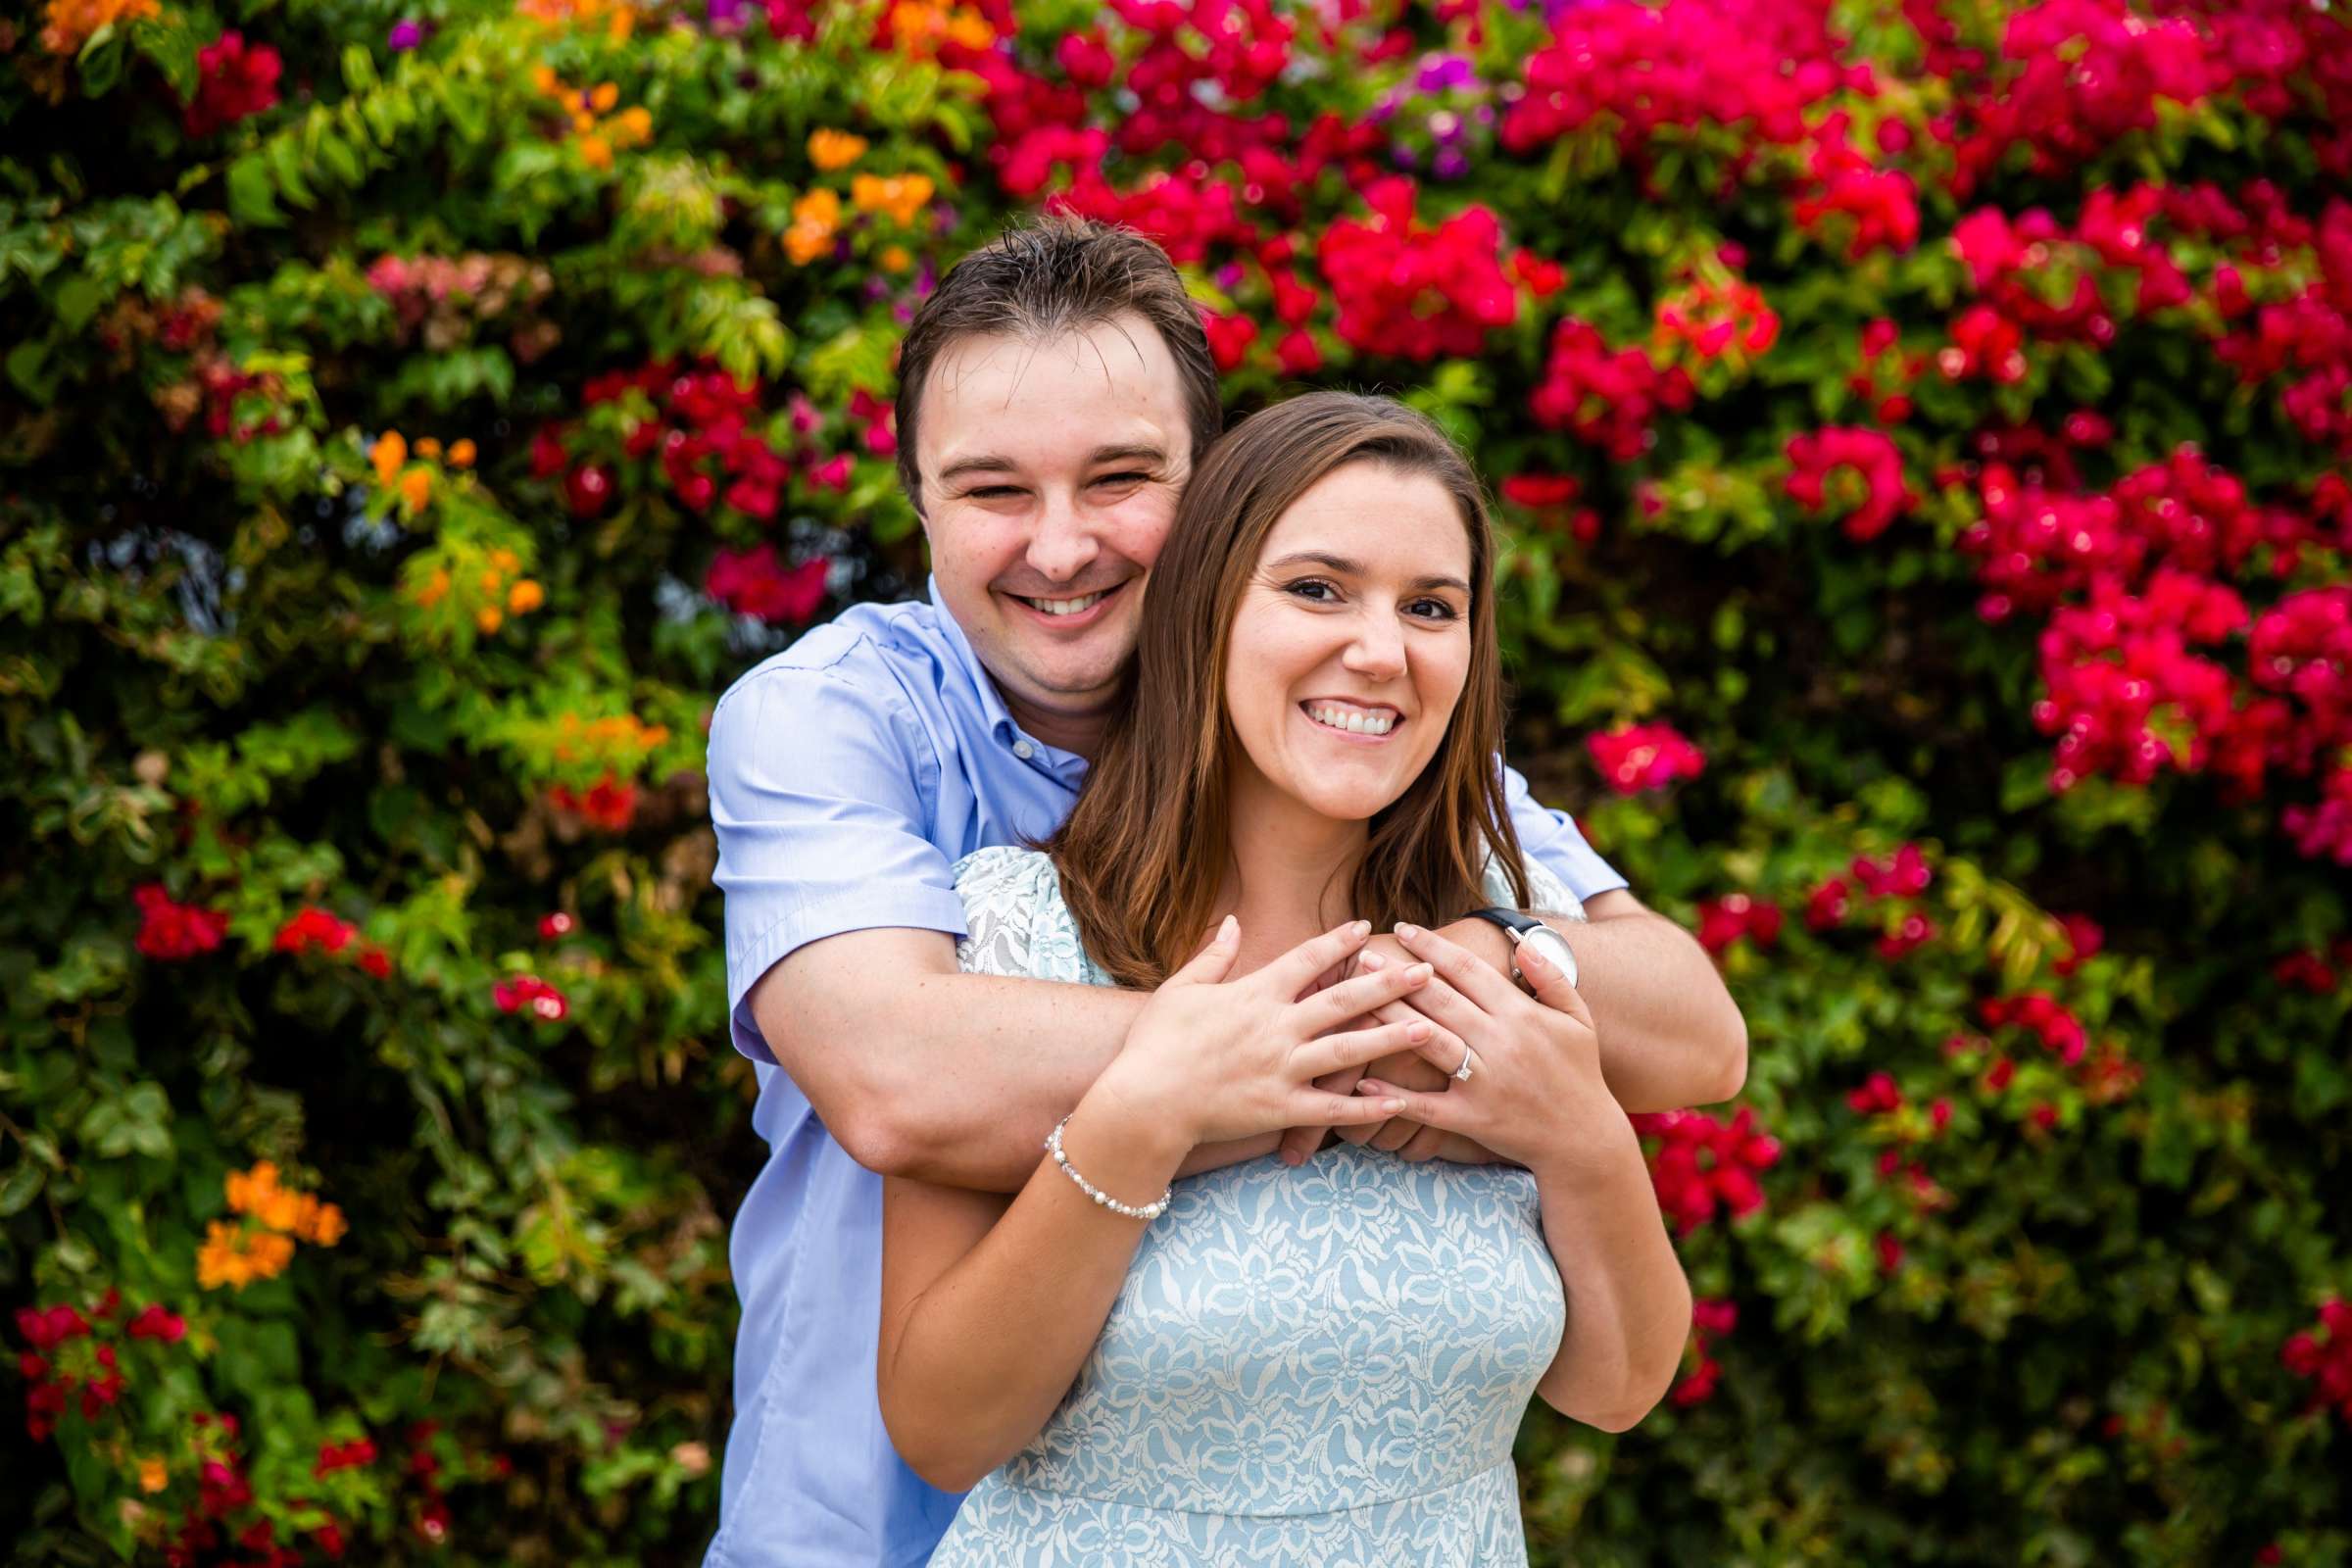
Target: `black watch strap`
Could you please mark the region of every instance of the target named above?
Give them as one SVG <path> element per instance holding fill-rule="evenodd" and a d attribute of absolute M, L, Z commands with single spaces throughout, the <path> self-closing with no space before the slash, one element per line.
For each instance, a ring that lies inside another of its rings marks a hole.
<path fill-rule="evenodd" d="M 1509 932 L 1522 934 L 1544 923 L 1538 918 L 1515 909 L 1491 906 L 1468 911 L 1462 918 L 1480 918 L 1485 919 Z"/>

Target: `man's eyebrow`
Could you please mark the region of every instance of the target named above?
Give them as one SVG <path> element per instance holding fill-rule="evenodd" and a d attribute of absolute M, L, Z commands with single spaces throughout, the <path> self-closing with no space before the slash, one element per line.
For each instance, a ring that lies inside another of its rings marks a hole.
<path fill-rule="evenodd" d="M 1362 564 L 1350 559 L 1323 552 L 1298 552 L 1266 564 L 1269 571 L 1299 564 L 1316 564 L 1344 575 L 1360 576 L 1365 572 Z M 1408 586 L 1415 589 L 1449 588 L 1468 595 L 1471 589 L 1462 579 L 1448 575 L 1432 574 L 1414 578 Z"/>
<path fill-rule="evenodd" d="M 1167 453 L 1162 447 L 1148 443 L 1133 443 L 1101 447 L 1091 452 L 1087 461 L 1089 466 L 1114 462 L 1138 462 L 1152 466 L 1163 466 L 1167 461 Z M 980 454 L 958 460 L 942 467 L 937 481 L 944 484 L 973 473 L 1017 471 L 1019 465 L 1010 458 L 995 454 Z"/>

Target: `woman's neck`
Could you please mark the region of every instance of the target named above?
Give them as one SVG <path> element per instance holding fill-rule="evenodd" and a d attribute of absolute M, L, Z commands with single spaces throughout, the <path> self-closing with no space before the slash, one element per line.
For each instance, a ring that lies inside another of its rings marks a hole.
<path fill-rule="evenodd" d="M 1317 812 L 1270 784 L 1246 761 L 1233 781 L 1228 816 L 1231 861 L 1216 913 L 1233 913 L 1241 924 L 1242 944 L 1235 973 L 1248 972 L 1352 916 L 1352 878 L 1368 843 L 1368 824 L 1360 820 L 1337 820 Z"/>

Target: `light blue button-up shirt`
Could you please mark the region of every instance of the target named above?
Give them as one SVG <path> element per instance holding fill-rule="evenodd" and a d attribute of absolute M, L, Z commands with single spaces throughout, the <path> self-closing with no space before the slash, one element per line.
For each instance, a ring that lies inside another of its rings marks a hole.
<path fill-rule="evenodd" d="M 753 1121 L 772 1152 L 734 1220 L 730 1255 L 742 1308 L 734 1376 L 736 1413 L 724 1458 L 720 1522 L 705 1568 L 911 1568 L 927 1561 L 962 1497 L 926 1485 L 897 1455 L 882 1422 L 877 1388 L 882 1180 L 851 1159 L 776 1061 L 752 1015 L 746 995 L 768 968 L 803 945 L 853 930 L 892 927 L 966 932 L 952 864 L 981 847 L 1043 841 L 1062 822 L 1085 772 L 1085 760 L 1021 732 L 956 623 L 935 602 L 857 606 L 742 676 L 716 705 L 709 735 L 709 795 L 719 847 L 732 1041 L 755 1064 L 760 1090 Z M 1584 900 L 1625 885 L 1566 816 L 1536 805 L 1517 771 L 1505 770 L 1509 803 L 1523 848 Z M 888 1051 L 888 1039 L 848 1039 L 828 1050 Z"/>

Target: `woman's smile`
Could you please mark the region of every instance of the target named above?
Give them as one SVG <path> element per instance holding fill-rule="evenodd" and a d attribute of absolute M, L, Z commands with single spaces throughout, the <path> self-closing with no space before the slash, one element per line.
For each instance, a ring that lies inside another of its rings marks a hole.
<path fill-rule="evenodd" d="M 1303 701 L 1298 706 L 1316 728 L 1331 732 L 1336 739 L 1357 743 L 1377 743 L 1389 740 L 1405 721 L 1402 713 L 1394 707 L 1383 704 L 1365 704 L 1338 699 L 1317 698 Z"/>

